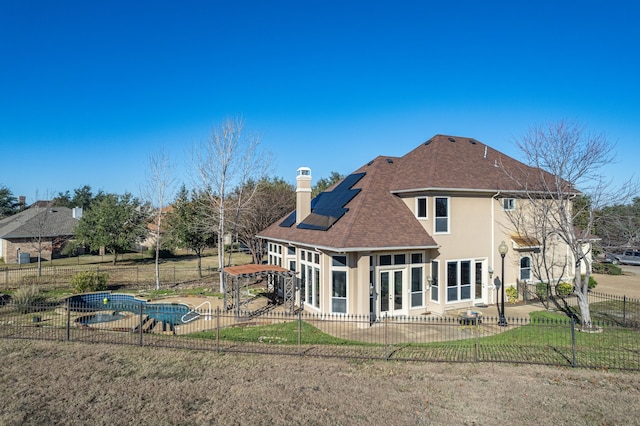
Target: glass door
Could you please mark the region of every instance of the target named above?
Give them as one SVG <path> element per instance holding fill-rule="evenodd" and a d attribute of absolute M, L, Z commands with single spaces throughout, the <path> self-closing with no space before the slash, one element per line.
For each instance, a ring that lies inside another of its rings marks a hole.
<path fill-rule="evenodd" d="M 404 291 L 403 271 L 399 270 L 389 271 L 391 270 L 380 271 L 380 314 L 389 316 L 406 314 Z"/>
<path fill-rule="evenodd" d="M 483 279 L 483 262 L 479 261 L 475 261 L 475 300 L 477 301 L 482 300 L 483 294 L 482 295 Z"/>

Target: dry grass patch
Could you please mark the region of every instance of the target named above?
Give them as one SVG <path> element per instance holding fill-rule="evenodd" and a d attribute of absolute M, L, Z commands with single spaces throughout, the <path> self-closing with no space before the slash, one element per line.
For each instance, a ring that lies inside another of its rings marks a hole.
<path fill-rule="evenodd" d="M 539 366 L 516 366 L 501 364 L 436 364 L 349 360 L 258 355 L 219 355 L 212 352 L 71 343 L 2 340 L 0 347 L 0 392 L 3 396 L 0 425 L 40 424 L 114 425 L 217 424 L 285 425 L 296 424 L 495 424 L 497 418 L 503 424 L 636 424 L 640 414 L 640 374 L 568 369 Z"/>

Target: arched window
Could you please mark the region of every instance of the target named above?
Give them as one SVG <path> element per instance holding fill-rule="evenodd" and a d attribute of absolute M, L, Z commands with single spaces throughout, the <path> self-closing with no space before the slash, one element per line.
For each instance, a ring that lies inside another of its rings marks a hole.
<path fill-rule="evenodd" d="M 520 258 L 520 272 L 519 276 L 521 281 L 530 281 L 531 279 L 531 258 L 527 256 Z"/>

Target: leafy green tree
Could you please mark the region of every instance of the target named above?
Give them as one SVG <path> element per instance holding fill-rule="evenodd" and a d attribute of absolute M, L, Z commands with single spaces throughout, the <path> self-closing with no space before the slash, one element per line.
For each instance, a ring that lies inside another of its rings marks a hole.
<path fill-rule="evenodd" d="M 8 188 L 4 186 L 0 186 L 0 219 L 10 216 L 18 212 L 19 208 L 17 198 L 13 194 Z"/>
<path fill-rule="evenodd" d="M 98 195 L 94 196 L 91 188 L 88 184 L 74 190 L 73 197 L 68 190 L 64 192 L 59 192 L 57 196 L 53 200 L 53 206 L 62 206 L 70 208 L 79 207 L 84 209 L 88 209 L 91 203 L 95 200 L 100 198 L 104 195 L 102 191 L 98 192 Z"/>
<path fill-rule="evenodd" d="M 89 246 L 91 250 L 98 250 L 102 248 L 113 255 L 113 264 L 116 264 L 118 255 L 134 248 L 137 242 L 141 241 L 148 234 L 147 223 L 150 208 L 142 203 L 128 192 L 123 195 L 106 194 L 98 201 L 94 202 L 88 210 L 84 213 L 75 230 L 76 239 Z"/>
<path fill-rule="evenodd" d="M 168 237 L 166 241 L 177 246 L 193 250 L 197 258 L 197 265 L 199 277 L 202 278 L 201 260 L 205 249 L 210 247 L 214 247 L 218 236 L 207 222 L 208 213 L 204 210 L 204 204 L 195 192 L 189 193 L 183 184 L 177 194 L 171 209 L 166 218 Z"/>
<path fill-rule="evenodd" d="M 312 189 L 312 198 L 316 196 L 320 193 L 326 190 L 343 179 L 345 176 L 333 170 L 328 178 L 322 178 L 318 180 Z"/>

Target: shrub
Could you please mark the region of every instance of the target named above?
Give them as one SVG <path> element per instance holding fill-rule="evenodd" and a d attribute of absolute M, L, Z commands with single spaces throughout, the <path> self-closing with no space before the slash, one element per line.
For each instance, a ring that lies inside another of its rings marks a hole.
<path fill-rule="evenodd" d="M 619 266 L 608 263 L 598 263 L 594 262 L 592 265 L 593 272 L 611 275 L 622 275 L 622 270 Z"/>
<path fill-rule="evenodd" d="M 169 249 L 164 248 L 160 248 L 159 254 L 159 258 L 161 259 L 174 258 L 175 254 Z M 148 249 L 147 250 L 145 256 L 155 259 L 156 252 L 154 251 L 156 250 L 155 246 L 153 246 Z"/>
<path fill-rule="evenodd" d="M 574 285 L 565 282 L 561 282 L 556 286 L 556 291 L 559 296 L 568 296 L 572 294 L 574 290 Z"/>
<path fill-rule="evenodd" d="M 78 254 L 78 249 L 82 247 L 77 241 L 73 240 L 68 240 L 62 249 L 61 253 L 63 256 L 70 257 L 77 256 Z"/>
<path fill-rule="evenodd" d="M 591 275 L 589 276 L 588 289 L 591 290 L 597 286 L 597 282 L 593 276 Z M 584 279 L 584 275 L 583 276 L 582 274 L 581 279 Z"/>
<path fill-rule="evenodd" d="M 35 312 L 41 309 L 41 305 L 46 299 L 37 287 L 32 285 L 30 286 L 22 286 L 14 293 L 12 298 L 16 308 L 19 313 L 24 314 L 31 312 Z"/>
<path fill-rule="evenodd" d="M 98 291 L 106 290 L 109 277 L 108 273 L 104 272 L 85 271 L 83 272 L 79 272 L 73 275 L 71 279 L 71 284 L 78 293 Z"/>
<path fill-rule="evenodd" d="M 536 285 L 535 293 L 538 298 L 543 301 L 547 299 L 548 293 L 548 286 L 546 283 L 542 282 L 538 282 Z"/>
<path fill-rule="evenodd" d="M 505 293 L 507 297 L 509 303 L 516 303 L 518 299 L 518 289 L 512 286 L 505 289 Z"/>

